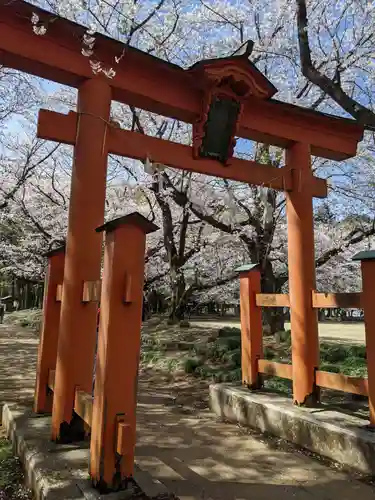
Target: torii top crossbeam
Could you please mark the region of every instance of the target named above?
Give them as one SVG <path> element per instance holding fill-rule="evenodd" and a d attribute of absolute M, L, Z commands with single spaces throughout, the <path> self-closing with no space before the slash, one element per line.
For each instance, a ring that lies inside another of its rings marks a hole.
<path fill-rule="evenodd" d="M 94 77 L 87 58 L 81 54 L 83 36 L 86 28 L 19 0 L 0 0 L 0 64 L 20 70 L 73 87 L 79 87 L 83 80 Z M 240 137 L 286 148 L 294 142 L 300 141 L 303 129 L 303 140 L 309 143 L 313 155 L 336 160 L 342 160 L 355 155 L 357 146 L 363 135 L 363 128 L 352 120 L 339 118 L 278 101 L 272 98 L 276 90 L 249 62 L 245 63 L 242 55 L 216 61 L 228 63 L 250 76 L 259 92 L 251 92 L 246 101 L 237 132 Z M 202 94 L 204 90 L 204 61 L 187 70 L 131 47 L 125 47 L 122 43 L 101 35 L 96 35 L 95 52 L 96 58 L 108 66 L 116 68 L 116 76 L 110 83 L 114 100 L 189 123 L 195 123 L 201 114 Z M 49 28 L 44 36 L 38 36 L 33 33 L 31 22 L 32 13 L 37 13 L 41 21 Z M 123 55 L 121 62 L 116 65 L 115 58 Z"/>

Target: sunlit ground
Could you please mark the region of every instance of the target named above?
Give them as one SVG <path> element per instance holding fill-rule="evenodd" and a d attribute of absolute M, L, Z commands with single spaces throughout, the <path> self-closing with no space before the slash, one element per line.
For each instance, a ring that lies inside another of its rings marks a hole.
<path fill-rule="evenodd" d="M 319 323 L 319 334 L 321 339 L 333 341 L 339 341 L 347 343 L 356 343 L 361 344 L 365 343 L 365 334 L 364 323 L 346 323 L 340 322 L 330 323 L 326 322 L 324 323 Z M 215 328 L 224 326 L 240 327 L 240 321 L 236 319 L 210 320 L 212 319 L 206 320 L 195 319 L 191 322 L 196 326 L 207 327 L 209 326 Z M 290 324 L 286 322 L 285 327 L 290 330 Z"/>

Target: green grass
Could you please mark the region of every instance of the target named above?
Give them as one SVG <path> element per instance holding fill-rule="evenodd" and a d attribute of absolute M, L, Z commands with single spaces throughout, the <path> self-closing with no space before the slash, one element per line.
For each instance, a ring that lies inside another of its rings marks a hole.
<path fill-rule="evenodd" d="M 169 326 L 160 319 L 147 321 L 146 328 L 142 330 L 142 340 L 141 363 L 145 366 L 154 366 L 169 371 L 183 370 L 187 373 L 203 378 L 218 381 L 241 381 L 241 333 L 239 328 L 225 326 L 218 331 L 217 335 L 207 334 L 204 329 L 182 328 L 175 326 Z M 334 373 L 340 373 L 350 376 L 367 377 L 366 357 L 366 349 L 364 345 L 341 345 L 336 343 L 320 342 L 320 369 Z M 286 363 L 291 363 L 291 331 L 279 332 L 278 343 L 270 338 L 265 339 L 264 358 L 269 360 Z M 8 314 L 5 318 L 6 323 L 13 324 L 38 330 L 40 326 L 41 316 L 41 310 L 27 310 Z M 291 387 L 290 381 L 280 379 L 276 377 L 267 377 L 264 385 L 272 390 L 290 393 Z"/>
<path fill-rule="evenodd" d="M 143 363 L 167 367 L 170 372 L 176 369 L 182 369 L 187 373 L 198 377 L 218 382 L 241 381 L 241 334 L 240 329 L 226 326 L 219 330 L 217 336 L 209 339 L 205 342 L 196 341 L 191 343 L 192 347 L 186 354 L 179 350 L 167 353 L 167 349 L 156 338 L 145 334 L 142 341 L 142 352 L 141 359 Z M 320 369 L 335 373 L 341 373 L 351 376 L 367 377 L 367 371 L 365 346 L 357 345 L 351 346 L 322 342 L 320 346 Z M 291 334 L 289 330 L 278 335 L 278 342 L 273 338 L 269 337 L 265 339 L 264 358 L 273 361 L 285 363 L 291 363 Z M 265 386 L 273 391 L 291 394 L 292 388 L 291 381 L 270 376 L 265 378 Z M 171 355 L 176 357 L 173 363 Z"/>
<path fill-rule="evenodd" d="M 264 387 L 269 390 L 273 392 L 279 393 L 290 396 L 291 397 L 293 393 L 292 386 L 292 381 L 290 380 L 284 379 L 277 377 L 270 377 L 264 380 Z"/>
<path fill-rule="evenodd" d="M 0 498 L 6 498 L 10 500 L 22 500 L 31 499 L 30 491 L 24 486 L 24 475 L 19 460 L 13 456 L 12 448 L 8 440 L 0 437 Z"/>
<path fill-rule="evenodd" d="M 193 353 L 196 358 L 189 359 L 185 365 L 185 373 L 192 373 L 198 377 L 220 382 L 241 380 L 241 338 L 239 329 L 226 327 L 220 330 L 216 340 L 196 347 Z M 320 369 L 335 373 L 342 373 L 350 376 L 367 377 L 367 372 L 365 346 L 358 345 L 352 346 L 342 346 L 324 342 L 320 344 L 321 360 Z M 264 358 L 270 360 L 286 363 L 291 363 L 291 336 L 290 331 L 280 333 L 278 345 L 274 342 L 264 347 Z M 273 391 L 291 394 L 292 388 L 291 381 L 281 379 L 277 377 L 266 377 L 265 386 Z"/>
<path fill-rule="evenodd" d="M 196 358 L 187 358 L 184 364 L 184 371 L 187 373 L 194 373 L 198 367 L 199 367 L 202 365 L 202 361 L 200 359 Z"/>

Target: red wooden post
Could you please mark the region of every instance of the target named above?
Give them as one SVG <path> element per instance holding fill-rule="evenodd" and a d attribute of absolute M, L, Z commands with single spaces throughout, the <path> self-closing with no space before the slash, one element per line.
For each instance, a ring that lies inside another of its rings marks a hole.
<path fill-rule="evenodd" d="M 352 258 L 356 261 L 361 261 L 362 283 L 362 301 L 364 312 L 366 343 L 367 364 L 368 376 L 368 392 L 370 419 L 370 426 L 375 428 L 375 250 L 370 251 L 361 251 Z"/>
<path fill-rule="evenodd" d="M 258 360 L 263 356 L 262 321 L 262 317 L 261 308 L 256 305 L 256 295 L 261 293 L 261 275 L 257 264 L 243 265 L 235 270 L 240 272 L 240 304 L 241 326 L 241 357 L 242 383 L 252 389 L 257 389 L 261 387 L 261 381 L 258 370 Z"/>
<path fill-rule="evenodd" d="M 60 307 L 61 303 L 56 300 L 57 286 L 63 282 L 65 253 L 65 246 L 54 250 L 46 254 L 48 258 L 48 266 L 46 274 L 43 304 L 43 314 L 38 355 L 34 409 L 36 413 L 50 412 L 52 408 L 52 396 L 48 397 L 47 390 L 49 370 L 55 369 L 56 365 L 57 350 L 60 319 Z"/>
<path fill-rule="evenodd" d="M 109 222 L 97 230 L 105 232 L 105 247 L 101 302 L 92 427 L 91 432 L 90 474 L 94 484 L 100 488 L 111 489 L 120 487 L 133 473 L 136 421 L 137 380 L 140 349 L 140 332 L 142 316 L 145 244 L 145 235 L 158 229 L 157 227 L 139 214 L 135 213 Z"/>
<path fill-rule="evenodd" d="M 79 114 L 72 175 L 68 230 L 61 311 L 61 315 L 52 420 L 52 440 L 70 441 L 70 423 L 72 422 L 75 390 L 77 386 L 87 392 L 91 392 L 92 388 L 93 365 L 96 342 L 96 325 L 97 303 L 91 302 L 86 304 L 82 302 L 83 285 L 84 281 L 96 281 L 100 279 L 102 236 L 94 231 L 104 220 L 107 161 L 107 138 L 111 101 L 111 88 L 104 78 L 94 78 L 86 81 L 79 87 L 78 106 Z"/>
<path fill-rule="evenodd" d="M 286 151 L 286 167 L 292 169 L 293 181 L 293 190 L 286 193 L 287 203 L 288 235 L 288 256 L 289 278 L 291 325 L 293 378 L 293 395 L 296 405 L 314 406 L 320 397 L 315 384 L 315 372 L 319 364 L 319 344 L 317 311 L 312 308 L 312 292 L 316 287 L 314 247 L 313 208 L 313 198 L 311 188 L 311 182 L 312 176 L 310 148 L 308 144 L 296 143 Z"/>

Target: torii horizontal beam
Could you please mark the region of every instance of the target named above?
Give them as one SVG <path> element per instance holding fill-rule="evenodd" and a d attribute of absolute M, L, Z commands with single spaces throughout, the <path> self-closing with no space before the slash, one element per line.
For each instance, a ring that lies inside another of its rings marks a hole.
<path fill-rule="evenodd" d="M 70 86 L 77 87 L 86 79 L 94 76 L 87 58 L 81 54 L 83 36 L 85 28 L 20 0 L 0 0 L 0 64 L 20 70 Z M 197 86 L 193 75 L 186 70 L 102 35 L 96 34 L 95 57 L 107 67 L 114 67 L 116 74 L 113 80 L 109 80 L 112 90 L 113 99 L 159 114 L 189 123 L 196 123 L 201 111 L 202 89 Z M 240 123 L 239 136 L 253 140 L 286 148 L 294 142 L 303 141 L 311 145 L 311 154 L 339 161 L 356 155 L 357 144 L 363 137 L 363 127 L 349 119 L 343 119 L 280 102 L 274 99 L 262 100 L 249 97 Z M 30 19 L 34 12 L 49 25 L 45 36 L 34 35 Z M 114 63 L 115 57 L 123 56 L 119 64 Z"/>
<path fill-rule="evenodd" d="M 262 164 L 252 161 L 232 158 L 226 168 L 216 160 L 202 159 L 194 159 L 192 155 L 192 147 L 148 136 L 140 133 L 109 126 L 107 133 L 108 151 L 113 154 L 139 160 L 145 160 L 147 157 L 154 162 L 164 164 L 173 168 L 234 180 L 260 186 L 270 187 L 276 190 L 291 191 L 293 188 L 292 171 L 285 168 L 277 168 L 266 164 Z M 37 136 L 41 138 L 71 145 L 76 143 L 78 114 L 72 111 L 67 115 L 47 110 L 40 110 L 39 114 Z M 311 176 L 311 183 L 313 197 L 323 198 L 327 196 L 327 185 L 325 180 Z"/>

